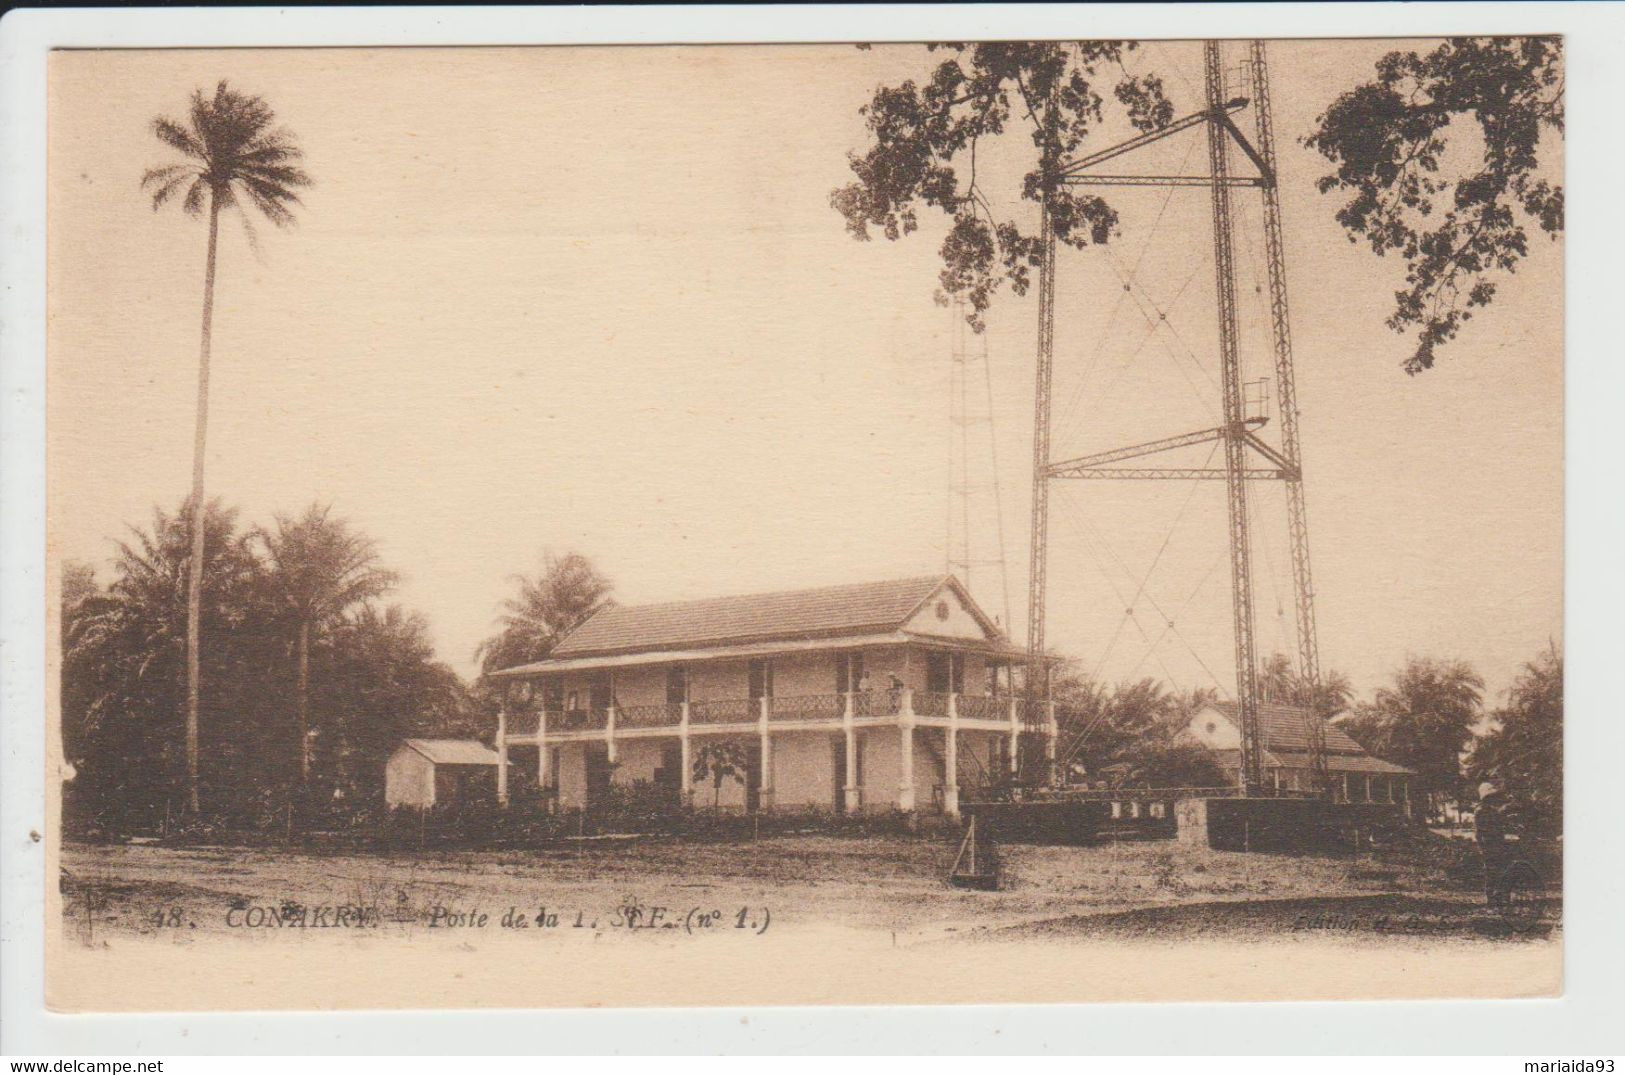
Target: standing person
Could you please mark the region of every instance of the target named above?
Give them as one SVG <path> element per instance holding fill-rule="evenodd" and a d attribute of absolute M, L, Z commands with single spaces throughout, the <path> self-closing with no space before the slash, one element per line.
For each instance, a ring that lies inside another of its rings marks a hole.
<path fill-rule="evenodd" d="M 1479 787 L 1479 801 L 1474 814 L 1475 837 L 1483 861 L 1485 893 L 1488 905 L 1493 908 L 1504 907 L 1509 901 L 1509 866 L 1513 859 L 1512 850 L 1516 836 L 1508 830 L 1505 799 L 1496 785 L 1485 781 Z"/>

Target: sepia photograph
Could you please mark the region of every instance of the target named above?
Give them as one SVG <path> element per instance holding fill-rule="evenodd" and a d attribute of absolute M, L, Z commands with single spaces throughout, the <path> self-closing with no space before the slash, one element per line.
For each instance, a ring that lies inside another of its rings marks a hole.
<path fill-rule="evenodd" d="M 1564 987 L 1565 38 L 1555 35 L 400 48 L 57 49 L 47 57 L 45 1002 L 56 1012 L 1551 998 Z"/>

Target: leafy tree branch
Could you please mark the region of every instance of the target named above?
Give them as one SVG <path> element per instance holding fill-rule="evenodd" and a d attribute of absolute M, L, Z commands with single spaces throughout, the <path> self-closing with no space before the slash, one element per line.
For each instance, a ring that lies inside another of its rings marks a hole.
<path fill-rule="evenodd" d="M 1561 41 L 1556 38 L 1451 38 L 1429 53 L 1391 51 L 1378 63 L 1375 78 L 1340 95 L 1322 115 L 1305 142 L 1337 167 L 1316 182 L 1321 193 L 1346 192 L 1351 196 L 1335 216 L 1353 242 L 1365 242 L 1378 256 L 1396 252 L 1406 264 L 1405 287 L 1397 292 L 1388 326 L 1397 333 L 1415 333 L 1416 347 L 1403 365 L 1411 375 L 1433 367 L 1441 346 L 1456 337 L 1462 325 L 1495 297 L 1498 276 L 1512 273 L 1528 252 L 1529 224 L 1555 238 L 1564 229 L 1564 189 L 1542 177 L 1539 157 L 1542 134 L 1564 130 L 1564 89 Z M 1468 152 L 1463 142 L 1466 122 L 1476 123 L 1483 154 L 1462 174 L 1450 174 L 1451 156 Z"/>
<path fill-rule="evenodd" d="M 1118 230 L 1118 214 L 1102 197 L 1074 192 L 1062 183 L 1061 169 L 1106 117 L 1106 90 L 1138 131 L 1161 129 L 1173 118 L 1159 77 L 1130 75 L 1120 61 L 1136 44 L 1118 41 L 933 44 L 930 49 L 949 53 L 924 82 L 880 87 L 862 110 L 873 139 L 866 152 L 848 154 L 855 181 L 832 192 L 830 201 L 855 239 L 869 241 L 874 228 L 893 242 L 920 229 L 921 209 L 941 211 L 951 222 L 941 245 L 941 291 L 969 302 L 971 326 L 979 331 L 994 292 L 1007 280 L 1015 294 L 1025 294 L 1043 254 L 1038 230 L 996 212 L 977 182 L 978 153 L 983 139 L 996 139 L 1014 130 L 1026 132 L 1032 147 L 1031 164 L 1021 183 L 1021 198 L 1047 208 L 1056 240 L 1077 248 L 1106 243 Z"/>

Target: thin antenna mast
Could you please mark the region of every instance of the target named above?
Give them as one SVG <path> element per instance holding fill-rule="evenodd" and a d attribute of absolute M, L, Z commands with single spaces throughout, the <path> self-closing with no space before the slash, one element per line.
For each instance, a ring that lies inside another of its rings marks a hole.
<path fill-rule="evenodd" d="M 1263 786 L 1263 747 L 1258 720 L 1258 692 L 1250 543 L 1246 496 L 1247 429 L 1242 397 L 1237 325 L 1231 210 L 1228 185 L 1228 138 L 1223 126 L 1209 122 L 1206 131 L 1209 156 L 1215 260 L 1215 277 L 1220 329 L 1221 377 L 1224 417 L 1224 444 L 1232 584 L 1232 603 L 1238 703 L 1241 728 L 1241 778 L 1246 795 L 1256 794 Z M 1225 104 L 1219 42 L 1210 40 L 1204 46 L 1208 110 L 1221 115 Z"/>
<path fill-rule="evenodd" d="M 1001 626 L 1010 628 L 1011 611 L 989 350 L 986 330 L 972 334 L 967 329 L 966 307 L 962 299 L 953 302 L 954 336 L 950 365 L 949 494 L 947 505 L 946 568 L 975 593 L 975 579 L 996 570 L 1002 606 Z M 988 471 L 985 477 L 973 476 L 973 436 L 985 435 Z"/>
<path fill-rule="evenodd" d="M 1021 772 L 1030 778 L 1036 766 L 1037 744 L 1047 720 L 1039 704 L 1040 679 L 1047 674 L 1045 635 L 1048 548 L 1050 440 L 1054 318 L 1053 304 L 1056 251 L 1047 197 L 1041 209 L 1037 363 L 1035 397 L 1034 448 L 1028 615 L 1027 665 L 1022 743 Z M 1055 772 L 1048 772 L 1044 782 L 1054 783 Z"/>

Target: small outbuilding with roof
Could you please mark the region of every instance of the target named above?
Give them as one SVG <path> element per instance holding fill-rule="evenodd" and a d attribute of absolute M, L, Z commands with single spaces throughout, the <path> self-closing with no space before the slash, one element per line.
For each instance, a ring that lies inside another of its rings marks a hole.
<path fill-rule="evenodd" d="M 410 807 L 422 809 L 477 799 L 495 799 L 499 754 L 478 740 L 408 738 L 392 754 L 385 765 L 385 800 L 389 807 Z"/>

